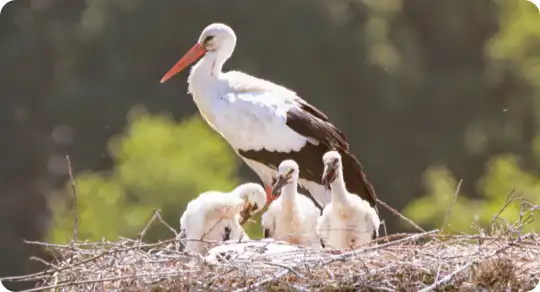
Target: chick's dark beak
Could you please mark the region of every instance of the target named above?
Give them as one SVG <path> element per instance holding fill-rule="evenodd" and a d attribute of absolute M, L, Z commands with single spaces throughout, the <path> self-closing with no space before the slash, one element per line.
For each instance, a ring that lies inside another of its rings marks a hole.
<path fill-rule="evenodd" d="M 321 179 L 321 183 L 325 186 L 326 189 L 330 189 L 330 184 L 335 180 L 336 174 L 335 176 L 335 171 L 332 167 L 325 165 L 324 172 L 323 170 L 323 175 Z"/>
<path fill-rule="evenodd" d="M 285 173 L 280 174 L 277 179 L 273 187 L 272 192 L 274 196 L 278 197 L 281 193 L 281 191 L 282 187 L 289 183 L 291 179 L 292 171 L 292 170 Z"/>
<path fill-rule="evenodd" d="M 280 175 L 276 181 L 272 189 L 272 194 L 277 197 L 279 197 L 280 196 L 282 187 L 287 184 L 287 180 L 284 176 Z"/>

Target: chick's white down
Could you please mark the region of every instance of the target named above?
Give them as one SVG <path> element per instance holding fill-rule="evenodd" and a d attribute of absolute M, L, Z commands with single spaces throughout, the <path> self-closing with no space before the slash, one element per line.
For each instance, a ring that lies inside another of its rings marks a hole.
<path fill-rule="evenodd" d="M 209 246 L 208 242 L 220 242 L 231 240 L 249 239 L 249 238 L 239 223 L 240 217 L 239 213 L 249 207 L 251 211 L 250 214 L 254 214 L 260 211 L 266 205 L 266 195 L 264 189 L 261 185 L 253 183 L 247 183 L 239 186 L 229 193 L 214 191 L 209 191 L 201 194 L 195 199 L 188 203 L 185 211 L 180 218 L 180 238 L 185 240 L 185 249 L 205 254 Z"/>
<path fill-rule="evenodd" d="M 297 192 L 299 169 L 298 164 L 291 160 L 285 160 L 279 166 L 279 176 L 291 175 L 289 181 L 282 187 L 280 197 L 271 203 L 266 213 L 262 215 L 261 221 L 266 235 L 277 240 L 282 240 L 294 244 L 313 247 L 320 247 L 320 241 L 317 236 L 316 230 L 317 220 L 320 216 L 320 212 L 311 200 L 305 196 Z"/>
<path fill-rule="evenodd" d="M 334 172 L 335 179 L 330 183 L 331 201 L 324 209 L 321 217 L 319 218 L 317 226 L 317 233 L 327 248 L 343 249 L 350 248 L 356 248 L 371 241 L 374 235 L 378 237 L 378 230 L 380 223 L 379 217 L 375 209 L 371 207 L 369 203 L 358 196 L 347 191 L 343 180 L 343 171 L 341 163 L 341 157 L 337 151 L 329 151 L 323 157 L 323 161 L 325 169 L 329 169 Z"/>

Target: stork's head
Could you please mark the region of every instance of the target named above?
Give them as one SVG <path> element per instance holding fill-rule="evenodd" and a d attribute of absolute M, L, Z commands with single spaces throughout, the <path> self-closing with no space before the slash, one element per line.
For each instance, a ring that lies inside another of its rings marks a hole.
<path fill-rule="evenodd" d="M 248 218 L 262 210 L 266 204 L 266 193 L 264 189 L 260 184 L 252 183 L 246 183 L 236 187 L 235 192 L 245 201 L 244 207 L 240 214 L 242 218 L 242 223 L 244 223 Z"/>
<path fill-rule="evenodd" d="M 221 23 L 213 23 L 206 27 L 202 32 L 198 40 L 198 44 L 203 47 L 206 52 L 211 52 L 224 49 L 230 51 L 232 54 L 231 47 L 233 48 L 236 43 L 237 38 L 234 32 L 230 27 L 225 24 Z"/>
<path fill-rule="evenodd" d="M 232 55 L 235 47 L 237 38 L 232 28 L 222 23 L 214 23 L 207 26 L 202 32 L 196 44 L 164 75 L 160 82 L 163 83 L 184 69 L 204 55 L 214 55 L 215 61 L 223 63 L 226 60 Z"/>
<path fill-rule="evenodd" d="M 273 187 L 272 193 L 276 196 L 279 196 L 282 187 L 293 182 L 297 182 L 299 175 L 299 166 L 295 161 L 291 160 L 285 160 L 281 162 L 278 168 L 278 177 Z"/>
<path fill-rule="evenodd" d="M 323 159 L 324 168 L 323 175 L 321 181 L 324 186 L 328 189 L 330 189 L 330 185 L 335 181 L 337 177 L 341 176 L 342 172 L 342 164 L 341 155 L 336 151 L 329 151 L 323 155 L 322 161 Z"/>

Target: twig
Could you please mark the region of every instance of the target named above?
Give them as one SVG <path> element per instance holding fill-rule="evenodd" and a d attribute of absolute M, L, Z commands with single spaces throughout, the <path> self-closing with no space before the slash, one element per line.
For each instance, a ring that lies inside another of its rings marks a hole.
<path fill-rule="evenodd" d="M 505 202 L 505 203 L 501 209 L 493 216 L 491 221 L 490 222 L 489 226 L 492 226 L 495 220 L 498 219 L 499 215 L 508 207 L 510 203 L 514 201 L 515 197 L 515 189 L 513 189 L 507 196 Z"/>
<path fill-rule="evenodd" d="M 448 209 L 443 221 L 441 228 L 440 227 L 441 232 L 443 231 L 446 226 L 454 205 L 456 201 L 458 195 L 463 181 L 461 178 L 456 188 L 452 202 Z"/>
<path fill-rule="evenodd" d="M 74 243 L 77 241 L 78 225 L 78 205 L 77 194 L 76 185 L 73 174 L 71 161 L 69 157 L 70 156 L 66 154 L 66 158 L 68 169 L 68 173 L 72 189 L 73 203 L 74 224 L 73 231 L 73 238 L 72 242 Z"/>
<path fill-rule="evenodd" d="M 292 273 L 299 278 L 305 278 L 293 269 L 295 268 L 287 266 L 282 264 L 267 262 L 266 265 L 280 267 L 288 270 Z"/>
<path fill-rule="evenodd" d="M 159 210 L 156 212 L 158 220 L 172 232 L 175 236 L 175 238 L 178 234 L 176 230 L 172 227 L 161 217 L 160 210 Z"/>
<path fill-rule="evenodd" d="M 403 215 L 398 211 L 391 207 L 389 205 L 377 198 L 377 202 L 380 204 L 392 213 L 408 223 L 416 229 L 421 232 L 426 232 L 425 230 L 416 224 L 410 219 Z"/>
<path fill-rule="evenodd" d="M 523 225 L 524 209 L 525 205 L 525 200 L 522 200 L 521 203 L 520 209 L 519 222 L 520 224 L 518 230 L 518 239 L 521 240 L 521 233 Z"/>
<path fill-rule="evenodd" d="M 155 209 L 153 210 L 153 214 L 152 216 L 143 229 L 139 234 L 137 240 L 139 242 L 141 242 L 143 238 L 150 226 L 153 222 L 157 218 L 158 214 L 159 211 Z"/>

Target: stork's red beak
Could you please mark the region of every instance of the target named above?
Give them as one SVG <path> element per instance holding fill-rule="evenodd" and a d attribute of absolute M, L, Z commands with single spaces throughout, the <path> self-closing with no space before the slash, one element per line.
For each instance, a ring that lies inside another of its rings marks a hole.
<path fill-rule="evenodd" d="M 197 43 L 165 74 L 161 80 L 161 84 L 165 82 L 178 73 L 187 67 L 198 59 L 205 54 L 205 49 L 201 44 Z"/>

